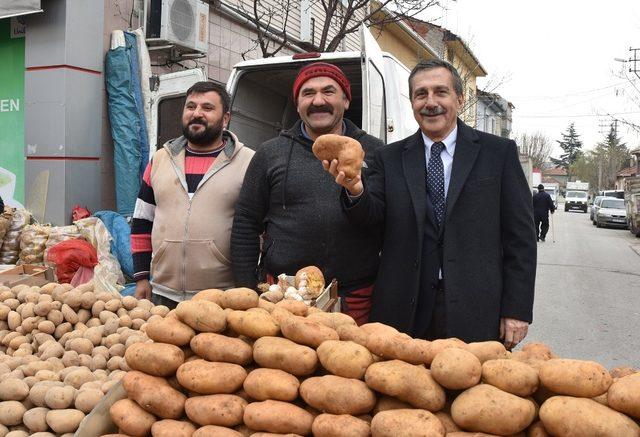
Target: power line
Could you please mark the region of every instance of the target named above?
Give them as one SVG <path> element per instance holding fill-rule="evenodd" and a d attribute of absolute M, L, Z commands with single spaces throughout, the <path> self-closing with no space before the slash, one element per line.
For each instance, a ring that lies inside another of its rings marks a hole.
<path fill-rule="evenodd" d="M 547 96 L 531 95 L 533 96 L 510 96 L 511 99 L 529 99 L 533 100 L 538 99 L 554 99 L 588 94 L 612 88 L 619 86 L 629 86 L 628 82 L 621 82 L 613 84 L 603 87 L 571 93 L 557 95 Z"/>
<path fill-rule="evenodd" d="M 602 117 L 604 114 L 577 114 L 555 115 L 522 115 L 514 114 L 514 117 L 525 118 L 570 118 L 593 117 Z M 619 115 L 640 114 L 640 111 L 633 111 L 629 112 L 614 113 L 608 114 L 606 115 L 610 116 Z"/>

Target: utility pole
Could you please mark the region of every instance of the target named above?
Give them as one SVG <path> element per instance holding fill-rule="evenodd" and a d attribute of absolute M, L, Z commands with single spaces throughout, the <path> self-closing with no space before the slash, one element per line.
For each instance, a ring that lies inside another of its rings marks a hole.
<path fill-rule="evenodd" d="M 640 80 L 640 48 L 630 48 L 631 55 L 629 59 L 629 72 L 630 72 L 634 73 Z"/>
<path fill-rule="evenodd" d="M 610 123 L 603 119 L 602 119 L 599 124 L 599 130 L 600 134 L 605 135 L 607 135 L 609 131 L 610 127 Z"/>

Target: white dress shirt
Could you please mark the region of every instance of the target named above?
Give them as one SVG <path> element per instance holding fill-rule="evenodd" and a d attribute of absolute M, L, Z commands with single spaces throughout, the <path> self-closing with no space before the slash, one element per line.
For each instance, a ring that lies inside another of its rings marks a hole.
<path fill-rule="evenodd" d="M 445 195 L 445 199 L 446 199 L 450 182 L 453 162 L 457 138 L 457 124 L 452 131 L 442 142 L 445 147 L 441 153 L 441 157 L 444 171 Z M 431 156 L 431 147 L 434 142 L 422 132 L 422 135 L 425 146 L 426 166 L 428 167 L 429 160 Z"/>

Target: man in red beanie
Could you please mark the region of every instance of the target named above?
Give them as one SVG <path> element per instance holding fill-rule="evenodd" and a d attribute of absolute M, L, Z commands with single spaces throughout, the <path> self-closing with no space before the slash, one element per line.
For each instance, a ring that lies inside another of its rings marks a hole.
<path fill-rule="evenodd" d="M 337 278 L 342 309 L 362 324 L 368 320 L 371 290 L 377 273 L 381 240 L 379 229 L 353 226 L 348 220 L 339 200 L 340 189 L 312 153 L 312 144 L 318 136 L 329 133 L 348 136 L 359 141 L 365 152 L 364 177 L 373 165 L 374 150 L 383 145 L 382 141 L 368 134 L 343 117 L 352 99 L 350 82 L 339 67 L 329 63 L 317 62 L 305 66 L 300 70 L 294 82 L 292 98 L 300 118 L 291 129 L 260 145 L 246 173 L 242 189 L 236 205 L 236 211 L 231 237 L 232 266 L 237 286 L 255 287 L 258 281 L 275 277 L 282 272 L 292 276 L 302 267 L 314 265 L 321 269 L 327 282 Z M 265 239 L 261 247 L 260 235 Z"/>

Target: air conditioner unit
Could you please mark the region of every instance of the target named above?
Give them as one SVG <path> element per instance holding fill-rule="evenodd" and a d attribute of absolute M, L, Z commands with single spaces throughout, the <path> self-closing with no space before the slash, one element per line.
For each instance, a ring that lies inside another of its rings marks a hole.
<path fill-rule="evenodd" d="M 146 39 L 153 43 L 166 42 L 182 49 L 204 53 L 208 52 L 209 5 L 201 0 L 150 0 L 147 4 Z"/>

